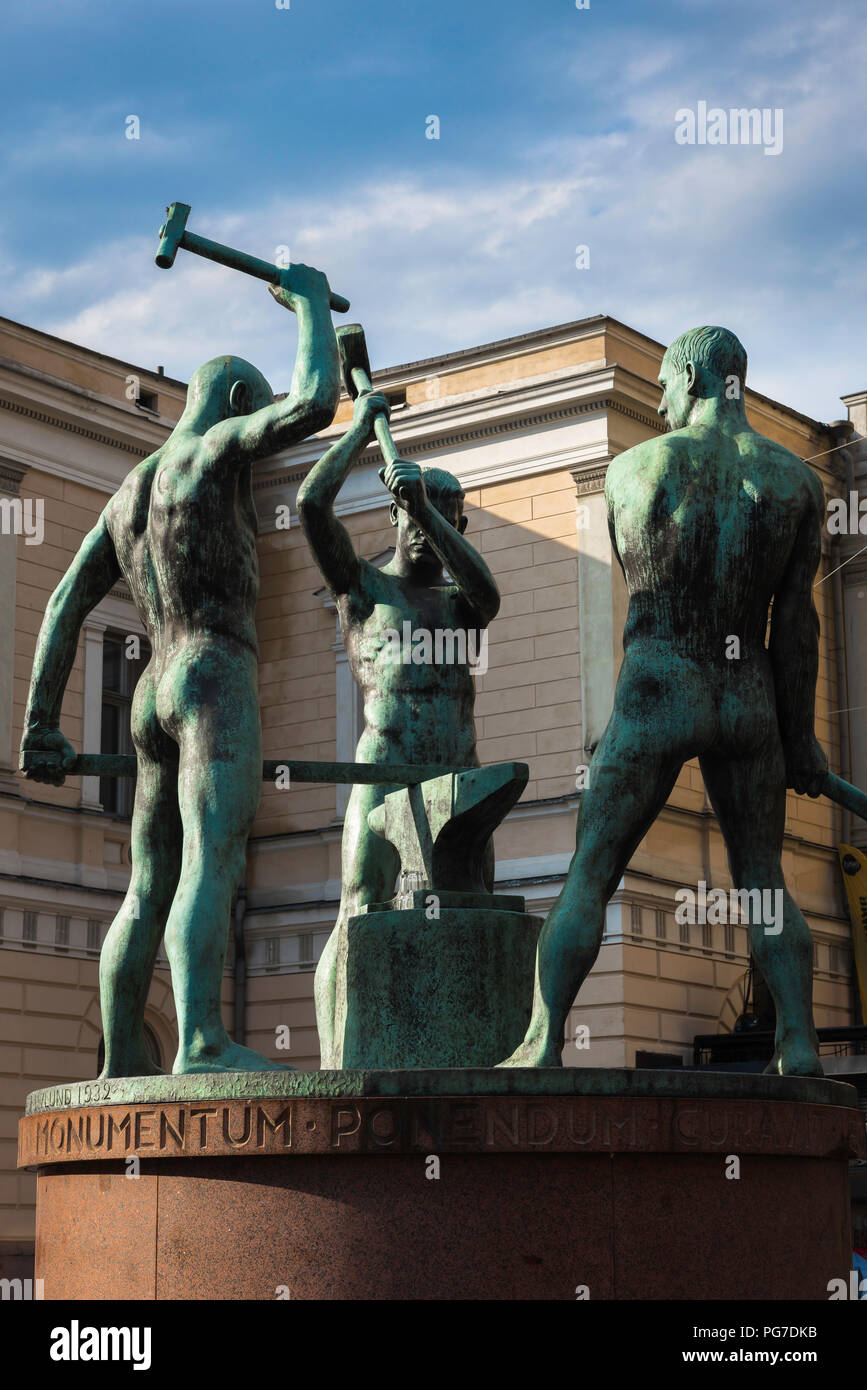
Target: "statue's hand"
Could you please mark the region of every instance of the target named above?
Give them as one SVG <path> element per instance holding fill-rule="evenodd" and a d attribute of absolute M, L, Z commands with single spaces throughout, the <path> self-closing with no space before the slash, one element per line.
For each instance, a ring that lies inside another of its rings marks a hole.
<path fill-rule="evenodd" d="M 379 470 L 379 475 L 385 486 L 391 493 L 396 504 L 414 518 L 421 517 L 427 508 L 428 501 L 424 482 L 420 466 L 416 463 L 397 458 L 385 467 Z"/>
<path fill-rule="evenodd" d="M 76 751 L 58 728 L 37 725 L 24 734 L 21 745 L 19 767 L 27 778 L 58 786 L 62 785 L 68 772 L 76 760 Z M 45 752 L 60 755 L 60 759 L 32 759 L 26 771 L 23 765 L 25 752 L 34 753 Z"/>
<path fill-rule="evenodd" d="M 787 785 L 801 795 L 805 793 L 815 798 L 821 794 L 825 775 L 828 769 L 828 761 L 823 749 L 812 734 L 808 739 L 785 747 L 786 775 Z"/>
<path fill-rule="evenodd" d="M 313 303 L 320 301 L 328 308 L 330 301 L 330 289 L 327 278 L 324 273 L 304 264 L 294 264 L 282 270 L 279 285 L 269 285 L 269 291 L 275 300 L 284 307 L 295 312 L 302 301 Z"/>
<path fill-rule="evenodd" d="M 353 415 L 353 428 L 363 435 L 366 442 L 372 438 L 374 433 L 374 423 L 378 415 L 384 415 L 387 421 L 390 414 L 390 405 L 387 397 L 379 393 L 370 392 L 361 394 L 355 399 Z"/>

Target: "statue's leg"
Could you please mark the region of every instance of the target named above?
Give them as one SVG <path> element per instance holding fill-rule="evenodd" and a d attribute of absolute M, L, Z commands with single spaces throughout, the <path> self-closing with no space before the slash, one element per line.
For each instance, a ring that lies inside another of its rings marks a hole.
<path fill-rule="evenodd" d="M 177 751 L 173 745 L 160 762 L 154 761 L 138 745 L 138 770 L 131 834 L 132 875 L 126 897 L 105 939 L 100 958 L 99 978 L 105 1049 L 103 1077 L 136 1076 L 160 1071 L 148 1055 L 144 1038 L 144 1010 L 159 945 L 178 880 L 181 856 L 181 826 L 177 796 Z"/>
<path fill-rule="evenodd" d="M 391 787 L 355 785 L 346 812 L 342 842 L 342 893 L 337 919 L 318 963 L 314 981 L 314 992 L 317 1026 L 320 1042 L 321 1068 L 326 1069 L 341 1066 L 341 1040 L 335 1037 L 336 993 L 340 950 L 343 944 L 346 922 L 365 904 L 386 900 L 392 896 L 400 865 L 397 853 L 390 843 L 369 829 L 367 814 L 381 803 Z"/>
<path fill-rule="evenodd" d="M 626 697 L 616 709 L 592 760 L 579 811 L 576 835 L 577 846 L 562 892 L 546 919 L 538 944 L 532 1018 L 523 1044 L 501 1066 L 560 1066 L 566 1019 L 579 989 L 596 959 L 603 935 L 606 906 L 633 853 L 668 798 L 682 764 L 692 751 L 687 745 L 678 751 L 674 734 L 667 730 L 662 712 L 654 711 L 649 697 L 644 703 L 644 717 L 630 710 L 631 701 Z"/>
<path fill-rule="evenodd" d="M 179 1048 L 173 1069 L 175 1073 L 288 1069 L 229 1039 L 222 1019 L 221 994 L 232 899 L 244 873 L 247 837 L 257 809 L 261 788 L 261 738 L 254 658 L 214 646 L 179 664 L 176 687 L 171 693 L 175 713 L 168 726 L 176 730 L 180 751 L 178 787 L 183 831 L 183 852 L 180 880 L 166 927 L 166 946 L 169 957 L 178 1018 Z M 160 701 L 169 699 L 160 688 Z"/>
<path fill-rule="evenodd" d="M 144 1038 L 144 1012 L 156 955 L 178 881 L 181 857 L 181 826 L 177 795 L 178 748 L 159 725 L 155 710 L 155 692 L 152 672 L 148 667 L 136 688 L 131 714 L 131 729 L 138 760 L 137 779 L 131 831 L 131 880 L 124 902 L 105 939 L 100 958 L 100 989 L 105 1047 L 104 1077 L 151 1074 L 159 1071 L 148 1055 Z"/>
<path fill-rule="evenodd" d="M 786 888 L 781 865 L 786 800 L 784 759 L 778 736 L 775 731 L 755 754 L 741 758 L 729 758 L 715 753 L 702 756 L 701 766 L 709 796 L 725 837 L 732 878 L 737 888 L 762 893 L 761 914 L 751 908 L 749 935 L 751 951 L 768 985 L 775 1004 L 777 1018 L 775 1055 L 767 1070 L 782 1074 L 822 1075 L 812 1014 L 813 943 L 808 925 Z"/>

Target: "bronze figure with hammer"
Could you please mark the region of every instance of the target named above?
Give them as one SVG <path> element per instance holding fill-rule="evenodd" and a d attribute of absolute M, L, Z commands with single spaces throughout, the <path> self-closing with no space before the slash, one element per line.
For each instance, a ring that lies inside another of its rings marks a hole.
<path fill-rule="evenodd" d="M 59 728 L 62 700 L 84 618 L 123 575 L 148 634 L 152 655 L 135 691 L 131 719 L 138 771 L 132 827 L 132 876 L 126 898 L 107 935 L 99 964 L 107 1078 L 153 1072 L 144 1041 L 144 1008 L 160 938 L 164 931 L 177 1011 L 179 1044 L 174 1073 L 272 1069 L 277 1064 L 230 1039 L 221 1018 L 221 986 L 232 899 L 244 870 L 247 836 L 257 808 L 262 774 L 255 608 L 258 590 L 257 521 L 251 486 L 253 464 L 327 426 L 334 416 L 340 389 L 339 355 L 329 307 L 333 299 L 324 273 L 295 264 L 268 277 L 274 300 L 297 316 L 299 339 L 291 391 L 279 402 L 262 374 L 250 363 L 230 355 L 216 357 L 193 372 L 184 412 L 166 442 L 130 472 L 83 544 L 47 606 L 36 650 L 22 744 L 22 770 L 31 778 L 58 785 L 75 765 L 75 753 Z M 257 274 L 239 255 L 229 263 Z"/>

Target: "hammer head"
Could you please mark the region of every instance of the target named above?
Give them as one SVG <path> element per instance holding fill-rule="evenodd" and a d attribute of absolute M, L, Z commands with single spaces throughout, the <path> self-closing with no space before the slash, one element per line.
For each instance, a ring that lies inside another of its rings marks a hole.
<path fill-rule="evenodd" d="M 191 208 L 183 203 L 175 202 L 167 209 L 166 220 L 159 233 L 160 241 L 155 259 L 156 265 L 161 268 L 170 268 L 173 264 L 184 234 L 186 224 Z"/>
<path fill-rule="evenodd" d="M 345 386 L 351 398 L 355 399 L 362 391 L 369 390 L 371 385 L 371 371 L 363 327 L 359 324 L 348 324 L 337 327 L 336 334 L 338 340 Z M 367 382 L 356 380 L 354 373 L 364 374 Z"/>

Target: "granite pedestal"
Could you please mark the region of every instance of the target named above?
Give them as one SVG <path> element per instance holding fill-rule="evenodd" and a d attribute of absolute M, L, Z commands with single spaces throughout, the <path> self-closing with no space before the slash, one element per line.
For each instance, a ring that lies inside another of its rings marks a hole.
<path fill-rule="evenodd" d="M 829 1280 L 848 1277 L 851 1249 L 847 1164 L 867 1151 L 854 1088 L 832 1081 L 742 1075 L 581 1069 L 541 1071 L 484 1069 L 242 1074 L 145 1078 L 77 1084 L 32 1094 L 20 1127 L 19 1162 L 38 1173 L 36 1273 L 48 1299 L 488 1299 L 827 1299 Z"/>

